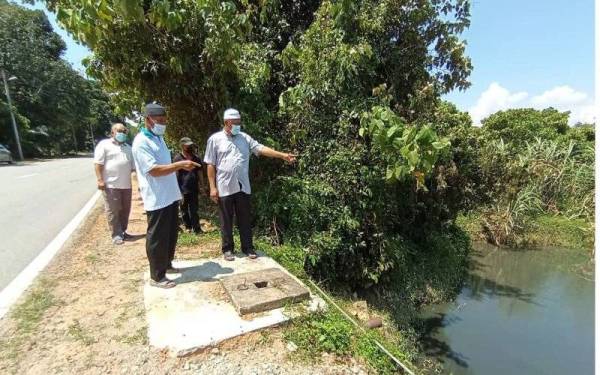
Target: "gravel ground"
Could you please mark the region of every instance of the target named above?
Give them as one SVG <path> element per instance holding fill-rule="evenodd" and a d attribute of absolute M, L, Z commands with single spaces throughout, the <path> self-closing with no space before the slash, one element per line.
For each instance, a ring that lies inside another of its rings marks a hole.
<path fill-rule="evenodd" d="M 120 246 L 111 243 L 101 200 L 100 200 L 80 229 L 40 276 L 35 285 L 23 296 L 15 308 L 0 321 L 0 374 L 253 374 L 366 374 L 365 367 L 351 358 L 338 358 L 328 355 L 312 359 L 309 363 L 296 358 L 284 338 L 280 327 L 249 334 L 227 341 L 216 347 L 182 358 L 175 358 L 148 345 L 146 333 L 147 329 L 143 301 L 143 274 L 147 267 L 147 263 L 143 239 Z M 218 236 L 208 235 L 199 244 L 178 248 L 176 257 L 182 259 L 195 259 L 220 253 Z M 129 231 L 133 233 L 144 233 L 146 224 L 144 212 L 138 197 L 134 195 L 134 199 Z M 207 230 L 216 230 L 206 225 Z"/>

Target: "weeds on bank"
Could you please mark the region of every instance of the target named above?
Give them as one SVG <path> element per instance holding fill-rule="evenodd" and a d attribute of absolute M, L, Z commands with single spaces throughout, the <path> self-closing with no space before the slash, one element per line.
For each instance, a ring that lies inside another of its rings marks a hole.
<path fill-rule="evenodd" d="M 593 236 L 593 223 L 581 218 L 570 218 L 560 215 L 541 215 L 528 218 L 521 231 L 517 233 L 513 232 L 509 244 L 512 246 L 522 247 L 526 246 L 541 247 L 548 246 L 592 250 L 594 245 Z M 457 224 L 468 233 L 473 238 L 483 240 L 488 240 L 484 232 L 483 218 L 478 212 L 473 212 L 466 215 L 462 215 L 457 218 Z"/>
<path fill-rule="evenodd" d="M 313 361 L 324 353 L 330 353 L 340 357 L 350 357 L 361 359 L 374 369 L 378 374 L 391 374 L 397 372 L 396 364 L 375 345 L 374 340 L 378 340 L 398 358 L 408 362 L 412 359 L 412 351 L 405 345 L 402 333 L 394 329 L 387 330 L 384 334 L 374 331 L 365 332 L 356 327 L 332 306 L 328 306 L 328 310 L 309 314 L 299 314 L 297 310 L 301 306 L 288 306 L 289 312 L 294 318 L 284 329 L 284 338 L 294 343 L 298 348 L 292 356 L 301 361 Z M 291 245 L 273 246 L 265 238 L 256 240 L 256 247 L 274 259 L 298 278 L 306 280 L 308 276 L 304 270 L 305 251 L 301 248 Z M 337 304 L 343 307 L 352 303 L 349 298 L 335 298 Z M 407 355 L 405 351 L 411 354 Z"/>
<path fill-rule="evenodd" d="M 392 374 L 398 371 L 394 362 L 377 347 L 375 340 L 380 342 L 399 359 L 409 362 L 407 355 L 398 349 L 398 344 L 402 337 L 398 332 L 393 339 L 389 339 L 374 331 L 362 332 L 331 307 L 326 311 L 303 316 L 295 318 L 284 330 L 284 338 L 294 343 L 298 348 L 294 355 L 298 359 L 304 361 L 312 361 L 316 358 L 320 358 L 323 353 L 330 353 L 342 357 L 350 357 L 361 359 L 374 369 L 379 374 Z"/>

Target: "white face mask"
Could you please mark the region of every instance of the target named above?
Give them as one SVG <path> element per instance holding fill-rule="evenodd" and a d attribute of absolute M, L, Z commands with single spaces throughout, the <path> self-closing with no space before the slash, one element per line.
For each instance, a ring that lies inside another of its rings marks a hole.
<path fill-rule="evenodd" d="M 232 125 L 231 134 L 234 135 L 238 135 L 241 131 L 241 125 L 234 125 L 236 124 Z"/>
<path fill-rule="evenodd" d="M 153 127 L 152 131 L 155 135 L 160 136 L 164 135 L 164 134 L 166 130 L 166 125 L 158 123 L 154 123 L 154 127 Z"/>

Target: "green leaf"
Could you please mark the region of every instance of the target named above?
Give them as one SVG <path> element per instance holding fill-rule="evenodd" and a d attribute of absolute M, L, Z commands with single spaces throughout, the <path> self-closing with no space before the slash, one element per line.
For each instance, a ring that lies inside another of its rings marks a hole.
<path fill-rule="evenodd" d="M 115 0 L 115 4 L 117 9 L 121 11 L 125 19 L 130 19 L 134 20 L 139 21 L 143 20 L 144 15 L 144 11 L 137 0 Z"/>
<path fill-rule="evenodd" d="M 417 150 L 416 149 L 407 154 L 407 158 L 411 166 L 415 166 L 418 164 L 419 160 L 419 155 Z"/>
<path fill-rule="evenodd" d="M 445 148 L 447 146 L 444 143 L 439 141 L 436 141 L 432 143 L 433 148 L 435 148 L 437 150 L 441 150 Z"/>

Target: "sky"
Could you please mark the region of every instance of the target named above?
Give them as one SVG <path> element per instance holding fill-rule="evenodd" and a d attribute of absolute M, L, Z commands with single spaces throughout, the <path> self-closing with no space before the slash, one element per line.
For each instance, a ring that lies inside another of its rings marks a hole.
<path fill-rule="evenodd" d="M 531 107 L 540 109 L 552 106 L 560 110 L 571 111 L 570 123 L 593 122 L 594 85 L 594 0 L 473 0 L 471 8 L 471 26 L 462 36 L 467 41 L 467 54 L 471 57 L 474 68 L 470 78 L 472 86 L 465 91 L 454 91 L 443 97 L 457 105 L 459 109 L 469 112 L 475 124 L 496 111 L 510 108 Z M 84 71 L 80 60 L 91 53 L 87 48 L 78 44 L 63 30 L 57 25 L 54 14 L 47 12 L 52 25 L 67 43 L 67 50 L 64 56 L 77 70 Z M 36 4 L 34 8 L 43 9 L 42 4 Z"/>
<path fill-rule="evenodd" d="M 469 111 L 476 125 L 488 115 L 502 109 L 521 107 L 543 108 L 552 106 L 560 110 L 571 110 L 570 122 L 593 122 L 594 85 L 594 0 L 473 0 L 471 11 L 471 26 L 463 35 L 467 42 L 467 54 L 471 57 L 474 68 L 470 78 L 472 86 L 464 92 L 454 91 L 444 98 L 454 103 L 462 110 Z"/>

